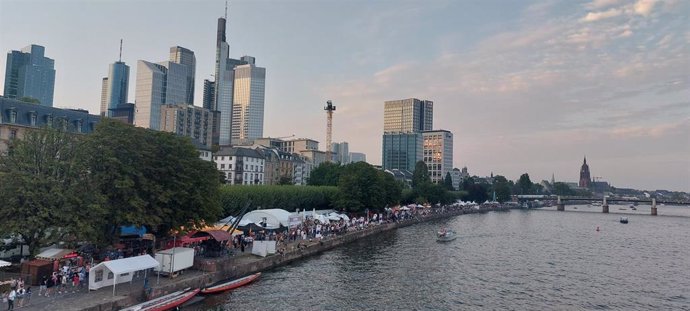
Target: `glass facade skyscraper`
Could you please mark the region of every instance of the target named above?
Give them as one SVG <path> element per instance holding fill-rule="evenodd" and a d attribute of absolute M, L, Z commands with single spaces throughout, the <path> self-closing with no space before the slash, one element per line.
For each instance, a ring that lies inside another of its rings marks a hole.
<path fill-rule="evenodd" d="M 126 104 L 128 100 L 129 76 L 130 68 L 124 62 L 118 61 L 109 65 L 109 74 L 107 80 L 107 85 L 105 98 L 106 100 L 106 109 L 114 109 L 121 105 Z M 111 116 L 110 112 L 105 115 Z"/>
<path fill-rule="evenodd" d="M 428 100 L 421 100 L 414 98 L 409 99 L 386 101 L 384 108 L 384 127 L 382 161 L 383 170 L 394 169 L 413 171 L 417 162 L 423 160 L 423 139 L 422 132 L 433 128 L 433 102 Z"/>
<path fill-rule="evenodd" d="M 417 161 L 422 160 L 423 150 L 423 142 L 422 133 L 418 132 L 412 132 L 410 133 L 384 133 L 383 138 L 383 160 L 382 165 L 384 170 L 395 169 L 407 170 L 413 172 Z"/>
<path fill-rule="evenodd" d="M 4 90 L 3 95 L 8 98 L 13 98 L 20 99 L 24 97 L 29 97 L 38 100 L 42 106 L 53 107 L 53 100 L 55 77 L 54 60 L 44 56 L 45 50 L 44 46 L 35 45 L 31 45 L 24 48 L 20 51 L 11 51 L 7 55 Z"/>

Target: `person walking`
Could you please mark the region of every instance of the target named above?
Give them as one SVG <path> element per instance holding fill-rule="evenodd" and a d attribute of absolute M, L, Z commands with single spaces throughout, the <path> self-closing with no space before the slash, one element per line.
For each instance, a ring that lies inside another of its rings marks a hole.
<path fill-rule="evenodd" d="M 12 288 L 8 296 L 8 311 L 14 309 L 14 301 L 16 297 L 16 290 L 13 288 Z"/>
<path fill-rule="evenodd" d="M 45 275 L 44 275 L 41 280 L 39 289 L 38 296 L 42 296 L 40 295 L 45 294 L 47 295 L 47 287 L 48 277 Z"/>

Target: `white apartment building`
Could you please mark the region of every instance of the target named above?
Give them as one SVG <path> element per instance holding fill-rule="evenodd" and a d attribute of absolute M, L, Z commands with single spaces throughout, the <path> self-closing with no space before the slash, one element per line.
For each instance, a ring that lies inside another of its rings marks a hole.
<path fill-rule="evenodd" d="M 254 149 L 237 147 L 226 147 L 221 149 L 212 156 L 218 170 L 225 174 L 225 179 L 227 184 L 236 185 L 255 185 L 264 184 L 264 172 L 265 162 L 264 157 L 261 152 Z"/>

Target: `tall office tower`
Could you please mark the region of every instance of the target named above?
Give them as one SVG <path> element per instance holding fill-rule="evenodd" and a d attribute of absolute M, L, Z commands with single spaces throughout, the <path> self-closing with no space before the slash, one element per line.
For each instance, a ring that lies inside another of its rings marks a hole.
<path fill-rule="evenodd" d="M 101 97 L 100 116 L 104 116 L 108 115 L 107 94 L 108 84 L 108 77 L 104 77 L 103 79 L 102 77 L 102 90 Z"/>
<path fill-rule="evenodd" d="M 444 130 L 423 131 L 423 161 L 427 166 L 432 183 L 442 183 L 447 173 L 452 170 L 453 158 L 453 135 L 450 131 Z"/>
<path fill-rule="evenodd" d="M 414 98 L 400 100 L 386 101 L 384 108 L 384 127 L 382 161 L 383 169 L 403 169 L 412 172 L 417 161 L 423 160 L 423 138 L 421 132 L 433 129 L 433 102 L 428 100 L 421 100 Z"/>
<path fill-rule="evenodd" d="M 214 106 L 215 90 L 215 82 L 205 79 L 204 81 L 203 98 L 202 107 L 211 110 L 213 110 Z"/>
<path fill-rule="evenodd" d="M 423 152 L 423 140 L 422 133 L 416 132 L 412 132 L 408 133 L 384 133 L 383 138 L 383 150 L 382 155 L 383 159 L 382 166 L 384 170 L 391 169 L 397 169 L 406 170 L 410 172 L 414 171 L 415 166 L 418 161 L 422 160 Z"/>
<path fill-rule="evenodd" d="M 255 67 L 255 59 L 250 56 L 244 56 L 240 59 L 248 64 L 235 67 L 235 73 L 234 90 L 232 112 L 232 127 L 231 144 L 242 144 L 250 142 L 257 138 L 263 137 L 264 105 L 265 83 L 265 68 Z"/>
<path fill-rule="evenodd" d="M 400 100 L 386 101 L 384 108 L 384 133 L 391 133 L 398 132 L 403 133 L 427 131 L 433 129 L 433 102 L 428 100 L 421 100 L 414 98 Z"/>
<path fill-rule="evenodd" d="M 118 61 L 110 64 L 109 69 L 108 81 L 106 93 L 106 103 L 107 109 L 114 109 L 121 105 L 127 104 L 128 100 L 129 77 L 130 67 L 121 61 Z M 106 116 L 111 116 L 111 113 L 107 113 Z"/>
<path fill-rule="evenodd" d="M 332 146 L 333 160 L 343 165 L 349 164 L 351 161 L 350 159 L 349 146 L 348 142 L 344 142 L 340 143 L 332 143 Z"/>
<path fill-rule="evenodd" d="M 176 105 L 165 104 L 161 106 L 161 119 L 160 130 L 177 134 L 177 135 L 191 137 L 193 142 L 198 145 L 202 145 L 207 148 L 212 148 L 212 133 L 213 113 L 207 109 L 197 106 L 180 104 Z"/>
<path fill-rule="evenodd" d="M 175 61 L 166 61 L 158 63 L 153 63 L 141 60 L 137 61 L 137 79 L 135 105 L 136 105 L 135 120 L 135 125 L 156 130 L 160 130 L 161 104 L 188 104 L 190 92 L 194 88 L 188 84 L 193 82 L 193 76 L 190 80 L 190 73 L 195 71 L 189 67 L 193 63 L 188 60 L 193 58 L 193 52 L 183 48 L 174 47 L 183 51 L 181 54 L 192 54 L 191 57 L 189 55 L 176 58 Z M 177 60 L 188 63 L 186 64 L 178 63 Z"/>
<path fill-rule="evenodd" d="M 31 45 L 24 48 L 20 51 L 14 51 L 8 52 L 6 66 L 4 90 L 4 97 L 20 99 L 24 97 L 29 97 L 38 100 L 42 106 L 53 107 L 53 101 L 54 87 L 55 79 L 54 60 L 44 56 L 45 50 L 44 46 L 35 45 Z"/>
<path fill-rule="evenodd" d="M 350 159 L 351 163 L 360 162 L 366 162 L 366 156 L 364 153 L 354 152 L 350 152 Z"/>
<path fill-rule="evenodd" d="M 187 66 L 186 67 L 186 82 L 185 86 L 187 87 L 185 95 L 185 103 L 192 105 L 194 100 L 194 93 L 195 75 L 196 61 L 195 57 L 194 52 L 188 49 L 179 46 L 175 46 L 170 48 L 170 62 L 171 62 Z"/>

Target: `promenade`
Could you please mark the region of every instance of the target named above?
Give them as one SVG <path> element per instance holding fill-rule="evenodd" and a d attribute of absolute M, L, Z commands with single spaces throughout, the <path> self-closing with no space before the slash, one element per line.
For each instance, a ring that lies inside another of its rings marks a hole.
<path fill-rule="evenodd" d="M 39 310 L 76 310 L 93 311 L 118 310 L 124 307 L 136 304 L 144 300 L 161 296 L 188 287 L 196 288 L 206 286 L 222 280 L 236 278 L 257 272 L 269 270 L 328 250 L 384 231 L 392 230 L 430 220 L 450 217 L 464 214 L 504 210 L 508 208 L 494 206 L 478 208 L 447 207 L 433 209 L 434 212 L 426 216 L 417 216 L 411 219 L 403 221 L 371 225 L 365 229 L 349 231 L 341 235 L 333 236 L 318 240 L 305 240 L 288 243 L 283 254 L 278 254 L 262 257 L 252 255 L 250 251 L 243 253 L 234 253 L 230 256 L 215 258 L 196 257 L 194 267 L 173 278 L 148 274 L 149 293 L 145 293 L 143 275 L 139 275 L 130 283 L 118 284 L 114 293 L 112 287 L 106 287 L 91 292 L 85 289 L 73 291 L 69 286 L 67 292 L 49 297 L 38 296 L 38 287 L 32 288 L 33 293 L 30 299 L 25 300 L 22 308 L 15 305 L 15 309 L 28 311 Z"/>

